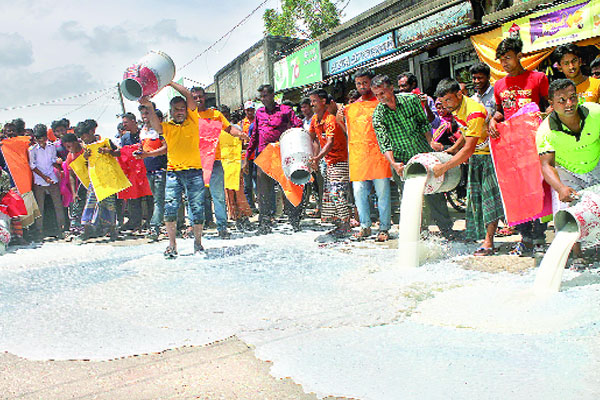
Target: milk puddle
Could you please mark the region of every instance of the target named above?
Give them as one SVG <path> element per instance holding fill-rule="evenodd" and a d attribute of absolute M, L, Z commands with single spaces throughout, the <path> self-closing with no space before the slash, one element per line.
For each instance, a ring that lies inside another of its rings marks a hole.
<path fill-rule="evenodd" d="M 401 205 L 399 230 L 398 253 L 398 260 L 400 267 L 407 268 L 414 268 L 419 266 L 419 249 L 420 229 L 423 201 L 423 195 L 427 179 L 427 175 L 422 175 L 409 178 L 405 180 Z"/>
<path fill-rule="evenodd" d="M 534 284 L 534 288 L 535 292 L 540 294 L 558 292 L 560 287 L 565 266 L 570 252 L 573 246 L 578 239 L 580 235 L 578 231 L 574 232 L 560 231 L 556 235 L 544 257 L 540 265 Z"/>

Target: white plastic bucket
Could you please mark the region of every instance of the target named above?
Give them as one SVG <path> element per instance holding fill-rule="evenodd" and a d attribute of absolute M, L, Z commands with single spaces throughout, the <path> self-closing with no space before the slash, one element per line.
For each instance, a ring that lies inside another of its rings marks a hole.
<path fill-rule="evenodd" d="M 574 206 L 558 211 L 555 215 L 554 220 L 555 226 L 557 231 L 578 232 L 583 245 L 592 246 L 600 244 L 600 185 L 596 185 L 585 189 L 580 192 L 581 198 Z"/>
<path fill-rule="evenodd" d="M 5 253 L 7 246 L 11 239 L 10 226 L 10 217 L 3 213 L 0 213 L 0 255 Z"/>
<path fill-rule="evenodd" d="M 433 173 L 433 166 L 447 162 L 452 158 L 452 155 L 442 152 L 433 152 L 429 153 L 421 153 L 416 155 L 409 160 L 404 169 L 404 178 L 407 179 L 413 176 L 428 174 L 428 178 L 425 187 L 424 194 L 431 194 L 447 192 L 452 190 L 459 184 L 461 177 L 461 172 L 460 167 L 453 168 L 440 177 L 436 178 Z"/>
<path fill-rule="evenodd" d="M 284 132 L 280 138 L 280 148 L 282 164 L 282 168 L 287 178 L 295 184 L 300 185 L 308 183 L 311 177 L 311 171 L 309 165 L 309 160 L 312 156 L 312 140 L 309 134 L 301 128 L 291 128 Z"/>
<path fill-rule="evenodd" d="M 143 96 L 151 96 L 157 93 L 174 79 L 175 75 L 175 65 L 171 58 L 163 52 L 152 50 L 136 63 L 128 68 L 125 72 L 120 86 L 124 97 L 132 101 L 137 101 Z"/>

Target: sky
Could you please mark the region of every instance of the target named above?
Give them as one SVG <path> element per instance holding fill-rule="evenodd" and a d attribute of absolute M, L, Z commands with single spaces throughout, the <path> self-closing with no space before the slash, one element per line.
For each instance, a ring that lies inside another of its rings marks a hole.
<path fill-rule="evenodd" d="M 122 79 L 123 71 L 146 54 L 148 50 L 161 50 L 170 55 L 177 67 L 185 65 L 226 33 L 258 6 L 262 1 L 223 0 L 218 2 L 183 0 L 172 2 L 153 0 L 105 0 L 101 2 L 54 0 L 13 0 L 0 2 L 0 55 L 0 124 L 21 116 L 29 127 L 65 117 L 73 124 L 88 118 L 98 119 L 101 136 L 112 136 L 120 119 L 115 116 L 121 112 L 116 89 L 109 89 Z M 185 68 L 177 71 L 176 79 L 185 77 L 187 87 L 197 82 L 204 86 L 213 82 L 214 74 L 263 37 L 262 15 L 265 9 L 278 7 L 279 0 L 269 0 L 265 5 L 229 36 Z M 344 12 L 343 22 L 378 4 L 384 0 L 350 0 Z M 8 110 L 4 108 L 35 104 L 96 91 L 105 89 L 109 90 L 45 105 Z M 164 108 L 166 97 L 163 93 L 157 97 L 158 106 Z M 136 103 L 125 101 L 127 111 L 137 111 Z"/>

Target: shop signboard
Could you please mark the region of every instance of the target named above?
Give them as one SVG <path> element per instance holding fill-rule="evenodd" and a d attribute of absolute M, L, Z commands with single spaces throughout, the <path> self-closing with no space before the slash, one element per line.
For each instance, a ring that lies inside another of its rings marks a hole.
<path fill-rule="evenodd" d="M 529 15 L 503 24 L 502 28 L 504 37 L 519 36 L 523 42 L 523 53 L 529 53 L 546 48 L 590 38 L 600 35 L 600 0 L 577 0 Z"/>
<path fill-rule="evenodd" d="M 295 52 L 281 60 L 277 61 L 274 65 L 274 76 L 275 90 L 278 91 L 285 89 L 297 87 L 320 81 L 322 80 L 320 48 L 319 42 L 315 42 Z"/>
<path fill-rule="evenodd" d="M 395 33 L 397 46 L 401 47 L 420 42 L 427 39 L 430 39 L 442 33 L 446 34 L 454 32 L 470 25 L 473 20 L 473 11 L 471 3 L 467 1 L 455 5 L 446 9 L 424 18 L 415 21 L 396 30 Z"/>
<path fill-rule="evenodd" d="M 326 66 L 327 75 L 331 75 L 340 73 L 352 68 L 360 64 L 388 54 L 392 52 L 396 49 L 392 32 L 381 36 L 380 36 L 364 44 L 342 54 L 325 62 Z"/>

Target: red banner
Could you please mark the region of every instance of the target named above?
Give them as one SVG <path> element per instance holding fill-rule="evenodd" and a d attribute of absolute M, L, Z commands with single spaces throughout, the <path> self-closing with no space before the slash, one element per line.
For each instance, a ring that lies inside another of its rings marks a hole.
<path fill-rule="evenodd" d="M 502 197 L 507 223 L 512 226 L 538 218 L 544 209 L 544 196 L 543 179 L 540 160 L 536 144 L 536 133 L 540 123 L 540 117 L 534 113 L 525 113 L 515 116 L 504 122 L 496 125 L 501 137 L 496 139 L 490 138 L 490 148 Z"/>
<path fill-rule="evenodd" d="M 222 121 L 199 118 L 199 143 L 200 155 L 202 164 L 203 176 L 205 186 L 209 185 L 210 180 L 215 159 L 215 152 L 219 141 L 219 137 L 222 129 Z"/>
<path fill-rule="evenodd" d="M 149 183 L 147 177 L 147 172 L 143 160 L 134 157 L 133 152 L 140 150 L 140 145 L 128 145 L 121 148 L 121 154 L 118 160 L 121 167 L 126 176 L 131 183 L 131 186 L 117 194 L 119 199 L 135 199 L 146 196 L 152 195 Z"/>

